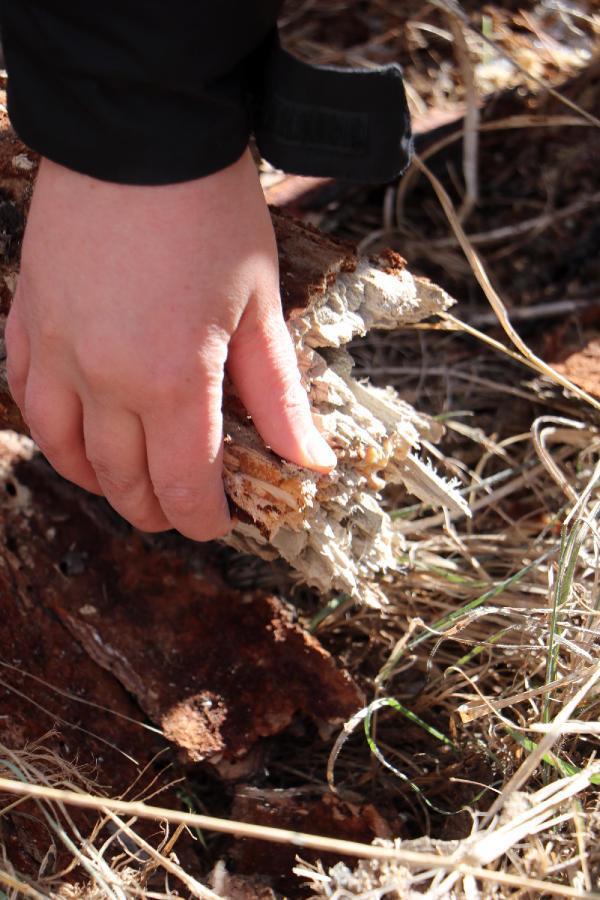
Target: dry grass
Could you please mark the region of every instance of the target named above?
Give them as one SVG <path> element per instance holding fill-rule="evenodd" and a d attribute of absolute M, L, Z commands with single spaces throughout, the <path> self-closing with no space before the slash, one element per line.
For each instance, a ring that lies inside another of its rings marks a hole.
<path fill-rule="evenodd" d="M 282 31 L 284 42 L 298 55 L 310 61 L 327 65 L 367 66 L 399 61 L 404 68 L 412 114 L 418 117 L 433 109 L 453 109 L 468 100 L 470 80 L 460 63 L 468 51 L 478 94 L 485 95 L 504 88 L 520 87 L 525 80 L 557 84 L 589 62 L 600 27 L 596 4 L 584 0 L 570 4 L 548 0 L 538 3 L 525 0 L 521 3 L 460 4 L 451 0 L 405 0 L 401 5 L 393 0 L 371 0 L 367 3 L 351 5 L 345 0 L 288 0 L 284 8 Z M 460 37 L 455 26 L 457 20 L 461 26 Z M 457 66 L 456 56 L 463 57 Z"/>
<path fill-rule="evenodd" d="M 469 833 L 450 847 L 435 841 L 415 841 L 423 850 L 453 853 L 456 867 L 449 873 L 433 867 L 422 874 L 404 865 L 363 864 L 353 874 L 342 864 L 328 874 L 315 869 L 312 883 L 315 897 L 409 896 L 413 885 L 428 896 L 506 897 L 520 884 L 519 896 L 584 896 L 600 884 L 598 765 L 600 652 L 600 437 L 592 410 L 572 401 L 570 417 L 548 413 L 535 416 L 526 432 L 518 420 L 499 422 L 496 433 L 485 433 L 476 426 L 485 419 L 465 415 L 449 421 L 455 475 L 460 477 L 475 513 L 472 522 L 455 522 L 421 508 L 401 509 L 397 525 L 405 540 L 405 575 L 388 586 L 389 608 L 375 624 L 372 613 L 356 612 L 352 630 L 371 636 L 369 653 L 379 661 L 371 681 L 371 751 L 379 761 L 373 791 L 415 802 L 411 817 L 425 834 L 445 832 L 460 838 L 461 827 Z M 396 364 L 386 372 L 385 358 L 399 348 L 362 348 L 361 358 L 375 357 L 365 370 L 387 382 L 402 380 L 409 392 L 417 377 L 419 393 L 443 384 L 443 375 Z M 479 353 L 463 367 L 448 368 L 448 379 L 454 381 L 454 403 L 484 400 L 481 386 L 494 382 L 484 367 L 494 365 L 489 353 Z M 534 389 L 507 377 L 510 370 L 505 366 L 504 385 L 497 384 L 495 402 L 502 404 L 502 391 L 529 394 L 533 410 L 538 404 Z M 345 780 L 352 783 L 352 760 L 344 772 L 344 745 L 339 740 L 334 756 Z M 452 825 L 452 812 L 468 808 L 469 820 Z M 369 721 L 365 713 L 347 727 L 348 734 Z M 456 384 L 469 388 L 458 401 Z M 553 395 L 563 414 L 564 397 Z M 463 862 L 486 873 L 461 869 Z M 395 712 L 382 715 L 382 707 L 391 705 Z"/>

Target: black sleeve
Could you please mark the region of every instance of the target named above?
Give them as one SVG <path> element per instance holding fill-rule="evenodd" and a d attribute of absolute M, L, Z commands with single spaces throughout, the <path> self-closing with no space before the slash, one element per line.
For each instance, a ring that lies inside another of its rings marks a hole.
<path fill-rule="evenodd" d="M 97 178 L 124 183 L 151 184 L 171 183 L 204 176 L 235 162 L 246 148 L 250 127 L 246 96 L 246 65 L 272 33 L 282 0 L 107 0 L 0 0 L 0 20 L 8 74 L 8 109 L 15 130 L 26 144 L 57 163 Z"/>

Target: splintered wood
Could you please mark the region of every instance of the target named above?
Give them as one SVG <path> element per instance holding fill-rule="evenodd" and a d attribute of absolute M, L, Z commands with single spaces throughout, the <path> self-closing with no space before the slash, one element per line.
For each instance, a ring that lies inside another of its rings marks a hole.
<path fill-rule="evenodd" d="M 225 486 L 239 512 L 234 530 L 226 541 L 238 548 L 270 559 L 280 554 L 298 573 L 302 580 L 324 591 L 334 589 L 371 602 L 377 602 L 376 576 L 395 567 L 399 537 L 381 503 L 381 492 L 387 484 L 402 484 L 425 503 L 469 514 L 466 505 L 455 489 L 418 456 L 420 439 L 435 441 L 442 435 L 441 427 L 403 401 L 392 388 L 380 389 L 352 377 L 353 362 L 347 346 L 352 339 L 373 329 L 393 329 L 418 321 L 446 309 L 452 302 L 448 295 L 425 279 L 412 277 L 399 256 L 388 251 L 379 258 L 359 259 L 351 246 L 332 239 L 283 216 L 273 214 L 280 255 L 282 301 L 304 381 L 317 422 L 338 457 L 338 468 L 328 476 L 320 476 L 280 460 L 266 449 L 244 412 L 229 394 L 226 400 Z"/>
<path fill-rule="evenodd" d="M 447 309 L 452 302 L 448 295 L 425 279 L 411 276 L 399 255 L 388 252 L 377 258 L 358 258 L 354 248 L 274 212 L 273 217 L 280 255 L 282 302 L 316 420 L 338 458 L 337 469 L 324 477 L 281 460 L 265 446 L 230 385 L 226 386 L 224 406 L 225 434 L 224 483 L 232 506 L 234 529 L 225 541 L 238 549 L 271 559 L 282 556 L 303 581 L 326 593 L 333 589 L 373 604 L 382 601 L 376 584 L 380 574 L 395 567 L 400 538 L 382 504 L 381 493 L 387 484 L 401 484 L 425 503 L 468 514 L 468 508 L 456 491 L 419 455 L 420 440 L 437 441 L 443 428 L 405 403 L 392 388 L 379 389 L 352 376 L 353 360 L 346 346 L 354 338 L 375 329 L 396 329 Z M 37 161 L 16 139 L 0 113 L 0 236 L 4 249 L 0 266 L 0 306 L 2 328 L 16 281 L 17 251 Z M 9 393 L 4 370 L 0 372 L 0 426 L 25 429 Z"/>

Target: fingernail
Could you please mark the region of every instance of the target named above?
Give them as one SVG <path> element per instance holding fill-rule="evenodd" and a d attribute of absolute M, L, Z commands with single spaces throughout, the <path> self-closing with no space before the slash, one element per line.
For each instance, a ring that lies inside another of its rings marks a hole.
<path fill-rule="evenodd" d="M 307 438 L 304 448 L 311 465 L 315 466 L 316 468 L 329 470 L 333 468 L 337 465 L 337 460 L 336 455 L 319 432 L 314 428 L 312 432 Z"/>

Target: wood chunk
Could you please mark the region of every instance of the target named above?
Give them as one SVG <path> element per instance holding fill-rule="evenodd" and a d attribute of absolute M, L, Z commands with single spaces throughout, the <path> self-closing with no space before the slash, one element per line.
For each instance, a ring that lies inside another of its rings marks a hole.
<path fill-rule="evenodd" d="M 272 558 L 279 554 L 294 567 L 302 580 L 324 591 L 334 588 L 376 604 L 381 598 L 375 583 L 378 573 L 395 567 L 399 540 L 380 502 L 380 492 L 387 483 L 402 483 L 423 501 L 467 514 L 467 506 L 454 489 L 418 456 L 419 439 L 439 440 L 441 429 L 400 399 L 393 389 L 382 390 L 357 381 L 352 375 L 353 362 L 345 345 L 374 328 L 388 329 L 420 320 L 450 305 L 450 298 L 426 280 L 412 278 L 399 255 L 388 252 L 376 258 L 359 260 L 349 246 L 274 213 L 282 277 L 282 294 L 289 328 L 316 420 L 337 454 L 338 468 L 329 476 L 319 476 L 282 461 L 265 449 L 249 420 L 235 413 L 236 406 L 226 394 L 225 413 L 226 436 L 224 481 L 227 493 L 243 513 L 226 542 L 244 551 Z"/>
<path fill-rule="evenodd" d="M 373 329 L 392 329 L 413 323 L 446 309 L 454 301 L 426 279 L 411 276 L 400 256 L 389 251 L 373 258 L 358 258 L 355 248 L 273 211 L 273 219 L 279 248 L 282 303 L 316 421 L 339 459 L 336 471 L 324 477 L 281 460 L 265 447 L 230 384 L 226 385 L 224 406 L 225 428 L 224 481 L 234 514 L 234 527 L 226 543 L 268 559 L 283 556 L 303 581 L 325 592 L 334 589 L 371 603 L 385 602 L 377 587 L 377 576 L 395 567 L 400 538 L 381 504 L 380 492 L 386 484 L 400 483 L 425 502 L 468 515 L 468 507 L 455 489 L 420 459 L 419 440 L 440 438 L 443 429 L 410 407 L 391 389 L 377 389 L 354 378 L 347 343 Z M 16 140 L 5 124 L 0 131 L 0 193 L 15 222 L 24 220 L 36 161 Z M 0 345 L 0 425 L 20 429 L 25 428 L 8 392 Z M 8 311 L 9 296 L 16 284 L 15 254 L 0 262 L 0 285 L 4 286 L 0 314 Z M 13 247 L 18 244 L 21 226 L 16 223 L 14 233 L 5 237 Z"/>
<path fill-rule="evenodd" d="M 75 765 L 97 784 L 97 793 L 125 797 L 137 778 L 136 793 L 145 791 L 156 776 L 152 791 L 163 789 L 158 802 L 177 802 L 165 789 L 173 775 L 158 773 L 167 766 L 168 759 L 143 773 L 156 754 L 167 749 L 166 741 L 144 727 L 144 715 L 116 679 L 94 662 L 46 605 L 46 594 L 65 580 L 57 567 L 61 559 L 53 558 L 51 529 L 60 527 L 60 513 L 46 519 L 46 532 L 39 532 L 36 519 L 29 530 L 30 492 L 12 474 L 15 461 L 29 458 L 32 444 L 26 438 L 4 433 L 0 442 L 0 736 L 4 775 L 15 777 L 17 773 L 4 767 L 11 751 L 24 754 L 56 784 L 67 780 L 77 784 L 75 773 L 69 777 L 69 766 Z M 35 876 L 53 840 L 36 803 L 28 800 L 2 819 L 3 841 L 12 864 L 25 875 Z M 88 834 L 99 817 L 94 813 L 71 811 L 82 834 Z M 46 875 L 58 870 L 68 861 L 68 854 L 61 854 L 49 861 Z M 34 565 L 41 567 L 35 579 L 30 576 Z M 141 829 L 149 836 L 154 826 Z"/>
<path fill-rule="evenodd" d="M 330 793 L 314 791 L 310 794 L 305 790 L 265 790 L 243 785 L 237 788 L 231 813 L 235 820 L 370 844 L 376 838 L 390 839 L 391 828 L 372 805 L 349 803 Z M 247 838 L 240 838 L 232 842 L 228 855 L 238 874 L 270 876 L 275 889 L 286 892 L 298 885 L 291 873 L 298 853 L 297 848 L 279 844 L 275 845 Z M 338 861 L 334 855 L 303 850 L 302 857 L 309 862 L 321 859 L 326 868 Z"/>
<path fill-rule="evenodd" d="M 35 452 L 32 442 L 9 431 L 0 433 L 0 509 L 4 522 L 4 540 L 22 580 L 28 584 L 28 602 L 51 610 L 97 664 L 115 676 L 188 761 L 237 761 L 264 737 L 279 733 L 299 714 L 329 726 L 341 724 L 362 705 L 362 696 L 347 674 L 337 669 L 331 657 L 316 640 L 293 622 L 289 611 L 277 598 L 258 592 L 243 594 L 226 588 L 216 575 L 198 576 L 172 555 L 145 546 L 137 536 L 132 536 L 99 517 L 104 502 L 91 499 L 59 478 Z"/>
<path fill-rule="evenodd" d="M 159 736 L 145 729 L 141 712 L 117 680 L 95 664 L 52 612 L 47 598 L 69 582 L 59 567 L 75 569 L 84 562 L 77 559 L 76 547 L 61 555 L 59 548 L 65 546 L 56 533 L 62 526 L 69 511 L 41 509 L 32 514 L 33 493 L 18 477 L 17 468 L 26 468 L 33 449 L 32 441 L 11 432 L 0 432 L 0 615 L 1 741 L 14 749 L 20 749 L 56 728 L 61 735 L 47 744 L 61 751 L 66 759 L 79 757 L 82 764 L 94 764 L 102 756 L 108 765 L 118 791 L 125 789 L 152 755 L 166 746 Z M 93 599 L 89 594 L 83 593 L 80 603 Z M 142 720 L 139 726 L 127 720 Z"/>

